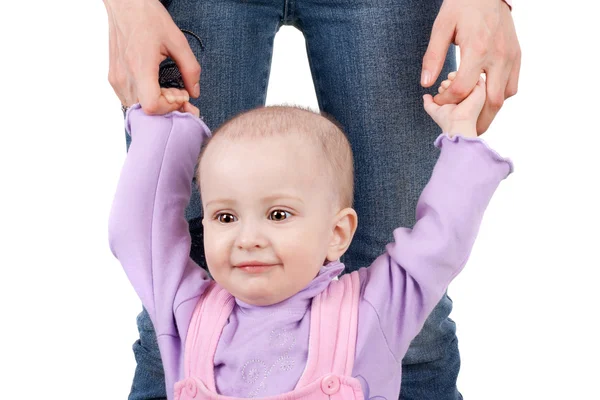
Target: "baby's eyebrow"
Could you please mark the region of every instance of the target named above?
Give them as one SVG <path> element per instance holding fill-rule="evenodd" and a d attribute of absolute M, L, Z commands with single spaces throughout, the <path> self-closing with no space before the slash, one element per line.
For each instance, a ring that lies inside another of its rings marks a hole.
<path fill-rule="evenodd" d="M 267 196 L 263 197 L 262 200 L 265 203 L 270 203 L 280 201 L 291 200 L 297 202 L 301 204 L 305 204 L 301 197 L 296 196 L 294 195 L 282 193 L 276 193 L 278 194 L 274 194 Z"/>
<path fill-rule="evenodd" d="M 289 193 L 276 193 L 271 195 L 265 196 L 260 198 L 260 202 L 263 204 L 287 202 L 293 202 L 300 205 L 304 205 L 305 204 L 304 200 L 300 197 Z M 235 200 L 230 198 L 219 198 L 208 201 L 204 206 L 206 208 L 214 207 L 223 208 L 221 207 L 235 208 L 239 203 Z"/>
<path fill-rule="evenodd" d="M 205 206 L 206 207 L 217 205 L 222 207 L 223 206 L 232 206 L 236 204 L 236 201 L 232 199 L 215 199 L 206 203 Z"/>

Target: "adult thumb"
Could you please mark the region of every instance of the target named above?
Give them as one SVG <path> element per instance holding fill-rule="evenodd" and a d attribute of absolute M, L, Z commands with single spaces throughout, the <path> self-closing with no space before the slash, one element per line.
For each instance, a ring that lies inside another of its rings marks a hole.
<path fill-rule="evenodd" d="M 454 24 L 452 24 L 445 22 L 438 17 L 433 25 L 428 47 L 422 61 L 421 84 L 424 87 L 430 87 L 437 79 L 443 67 L 448 49 L 452 41 L 452 37 L 454 32 Z"/>

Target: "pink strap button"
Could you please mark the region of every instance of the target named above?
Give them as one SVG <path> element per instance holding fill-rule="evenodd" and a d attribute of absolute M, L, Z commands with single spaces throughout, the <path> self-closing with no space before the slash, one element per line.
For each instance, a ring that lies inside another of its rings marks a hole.
<path fill-rule="evenodd" d="M 188 378 L 185 383 L 185 390 L 187 395 L 192 398 L 195 398 L 197 393 L 197 387 L 196 383 L 193 378 Z"/>
<path fill-rule="evenodd" d="M 323 392 L 327 395 L 332 395 L 338 392 L 340 388 L 340 381 L 338 377 L 334 375 L 329 375 L 324 378 L 323 379 L 321 383 L 321 388 Z"/>

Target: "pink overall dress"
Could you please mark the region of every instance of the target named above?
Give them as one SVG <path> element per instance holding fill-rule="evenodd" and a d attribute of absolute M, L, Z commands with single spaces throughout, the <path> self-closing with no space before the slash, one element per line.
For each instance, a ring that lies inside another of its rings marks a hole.
<path fill-rule="evenodd" d="M 354 362 L 356 342 L 360 285 L 358 273 L 354 272 L 331 282 L 327 288 L 313 299 L 311 309 L 310 333 L 307 365 L 294 390 L 280 395 L 261 398 L 265 400 L 363 400 L 362 388 L 359 381 L 351 376 Z M 216 393 L 214 373 L 214 357 L 221 333 L 233 309 L 235 302 L 234 298 L 221 287 L 213 282 L 198 302 L 192 317 L 185 346 L 184 363 L 185 378 L 175 384 L 175 400 L 238 400 L 237 398 L 225 396 Z"/>

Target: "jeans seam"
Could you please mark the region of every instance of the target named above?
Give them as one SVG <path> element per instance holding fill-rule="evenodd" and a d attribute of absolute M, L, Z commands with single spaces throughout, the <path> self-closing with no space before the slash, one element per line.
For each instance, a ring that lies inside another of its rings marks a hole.
<path fill-rule="evenodd" d="M 311 55 L 311 50 L 308 37 L 305 36 L 307 57 L 315 90 L 315 93 L 320 110 L 326 109 L 326 106 L 323 94 L 321 82 L 321 74 L 318 72 L 319 68 L 318 64 Z"/>
<path fill-rule="evenodd" d="M 267 91 L 273 55 L 274 41 L 272 38 L 269 42 L 269 56 L 266 64 L 264 64 L 263 72 L 263 76 L 261 88 L 262 97 L 261 101 L 263 105 L 266 104 Z M 281 25 L 281 22 L 277 27 L 274 33 L 272 37 L 273 39 Z"/>
<path fill-rule="evenodd" d="M 294 19 L 295 9 L 294 11 L 295 7 L 294 0 L 284 0 L 283 22 L 285 24 L 291 24 Z"/>

